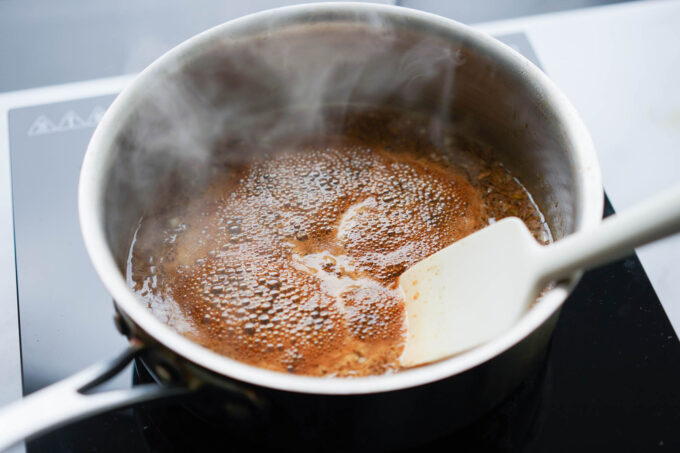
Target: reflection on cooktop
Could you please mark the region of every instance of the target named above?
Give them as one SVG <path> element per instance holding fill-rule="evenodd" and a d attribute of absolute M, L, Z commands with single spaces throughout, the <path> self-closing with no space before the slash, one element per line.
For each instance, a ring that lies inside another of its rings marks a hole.
<path fill-rule="evenodd" d="M 247 425 L 235 420 L 226 420 L 203 413 L 202 408 L 194 404 L 198 398 L 186 397 L 179 401 L 141 405 L 134 409 L 134 417 L 150 451 L 163 453 L 204 450 L 211 451 L 221 444 L 231 451 L 319 451 L 318 445 L 282 445 L 274 449 L 265 447 L 262 439 L 253 434 Z M 516 391 L 490 413 L 461 430 L 434 442 L 402 451 L 407 452 L 425 451 L 434 452 L 450 452 L 453 446 L 457 451 L 516 452 L 531 444 L 539 433 L 548 407 L 551 384 L 551 369 L 549 359 L 538 372 L 524 380 Z M 155 382 L 146 367 L 137 360 L 132 381 L 136 384 Z M 335 451 L 332 444 L 321 447 L 321 451 Z M 446 413 L 431 415 L 435 417 L 446 417 Z"/>

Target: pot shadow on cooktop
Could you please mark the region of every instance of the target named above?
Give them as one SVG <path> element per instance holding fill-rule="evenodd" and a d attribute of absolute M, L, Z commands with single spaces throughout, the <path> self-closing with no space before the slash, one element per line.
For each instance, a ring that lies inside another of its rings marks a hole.
<path fill-rule="evenodd" d="M 491 412 L 461 431 L 428 444 L 404 451 L 472 451 L 493 452 L 520 451 L 535 431 L 539 430 L 544 418 L 542 414 L 549 405 L 551 364 L 547 360 L 545 364 L 535 375 L 527 377 L 510 397 Z M 191 401 L 186 403 L 164 403 L 141 406 L 134 411 L 135 418 L 149 450 L 154 452 L 213 451 L 228 439 L 228 451 L 324 451 L 324 448 L 316 449 L 291 448 L 283 446 L 279 449 L 267 448 L 253 440 L 254 436 L 248 434 L 250 430 L 238 422 L 219 425 L 190 409 Z M 145 366 L 137 364 L 135 368 L 135 383 L 154 382 L 148 373 Z M 295 447 L 301 445 L 291 442 Z"/>
<path fill-rule="evenodd" d="M 199 408 L 198 412 L 192 409 L 192 399 L 145 405 L 134 410 L 135 419 L 150 452 L 177 452 L 202 450 L 213 451 L 228 439 L 228 451 L 324 451 L 324 448 L 300 448 L 301 444 L 291 443 L 295 448 L 283 446 L 279 449 L 266 448 L 258 443 L 255 436 L 250 435 L 248 427 L 237 421 L 231 423 L 222 421 L 218 423 L 204 416 Z M 452 435 L 408 451 L 449 451 L 453 448 L 474 451 L 504 452 L 509 451 L 519 451 L 517 447 L 524 445 L 544 419 L 541 414 L 549 405 L 551 364 L 547 360 L 545 365 L 535 374 L 526 378 L 510 397 L 491 412 L 466 428 Z M 143 364 L 137 362 L 134 372 L 134 379 L 136 384 L 154 381 Z"/>

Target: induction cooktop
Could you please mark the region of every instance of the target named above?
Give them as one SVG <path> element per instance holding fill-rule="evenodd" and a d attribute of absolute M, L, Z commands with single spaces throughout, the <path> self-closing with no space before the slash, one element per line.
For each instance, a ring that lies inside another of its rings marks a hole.
<path fill-rule="evenodd" d="M 547 451 L 680 451 L 680 344 L 638 258 L 633 255 L 586 274 L 564 306 L 542 371 L 527 378 L 513 394 L 490 413 L 454 435 L 422 447 L 432 451 L 540 452 Z M 111 300 L 90 264 L 80 235 L 77 212 L 77 183 L 81 161 L 92 131 L 115 96 L 116 89 L 92 87 L 63 102 L 42 102 L 38 97 L 34 105 L 9 109 L 7 127 L 9 143 L 22 385 L 24 395 L 33 392 L 103 358 L 112 357 L 126 346 L 125 339 L 113 328 Z M 211 427 L 186 409 L 183 400 L 170 400 L 112 412 L 75 423 L 26 443 L 27 452 L 105 452 L 186 451 L 199 445 L 208 450 L 252 450 L 254 445 L 240 442 L 237 432 Z M 140 362 L 118 377 L 117 386 L 131 386 L 151 379 Z M 539 64 L 526 36 L 520 33 L 498 38 Z M 604 216 L 614 212 L 607 200 Z"/>

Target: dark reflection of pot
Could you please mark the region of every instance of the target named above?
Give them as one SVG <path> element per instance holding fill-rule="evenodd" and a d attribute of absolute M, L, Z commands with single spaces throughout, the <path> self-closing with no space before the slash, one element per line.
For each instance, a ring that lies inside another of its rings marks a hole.
<path fill-rule="evenodd" d="M 323 114 L 324 106 L 386 106 L 412 110 L 461 125 L 501 151 L 498 157 L 528 188 L 545 215 L 555 238 L 595 225 L 601 220 L 603 196 L 598 163 L 589 135 L 573 107 L 541 71 L 511 49 L 484 34 L 445 18 L 398 7 L 337 3 L 298 6 L 263 12 L 218 26 L 187 41 L 153 63 L 116 99 L 96 130 L 86 154 L 80 179 L 79 202 L 81 225 L 88 252 L 102 281 L 115 300 L 118 327 L 130 340 L 134 350 L 111 364 L 29 397 L 0 416 L 22 421 L 10 434 L 0 436 L 0 445 L 91 413 L 209 385 L 221 391 L 209 410 L 232 412 L 245 420 L 280 419 L 269 434 L 273 442 L 318 442 L 331 433 L 343 433 L 340 448 L 400 448 L 428 441 L 481 416 L 509 395 L 523 379 L 541 366 L 560 308 L 579 276 L 555 286 L 508 332 L 486 345 L 437 363 L 389 375 L 355 379 L 315 378 L 273 372 L 243 364 L 200 347 L 155 318 L 125 283 L 125 267 L 131 238 L 142 214 L 176 189 L 205 181 L 217 139 L 250 140 L 263 134 L 263 129 L 249 127 L 257 117 L 273 121 L 267 131 L 272 137 L 289 127 L 282 112 L 294 108 L 309 112 L 307 121 L 296 123 L 302 134 L 332 128 Z M 100 382 L 97 373 L 111 374 L 139 351 L 163 384 L 137 387 L 133 392 L 82 397 L 77 391 Z M 31 419 L 31 410 L 40 410 L 49 401 L 69 411 L 43 411 L 43 417 Z M 239 159 L 226 153 L 218 159 Z"/>
<path fill-rule="evenodd" d="M 309 442 L 283 445 L 277 444 L 272 445 L 271 427 L 279 425 L 283 421 L 270 418 L 256 422 L 237 416 L 229 416 L 226 411 L 205 411 L 212 394 L 208 392 L 204 394 L 198 393 L 163 403 L 142 404 L 134 408 L 134 417 L 149 449 L 159 453 L 213 448 L 223 443 L 225 438 L 229 438 L 229 448 L 234 451 L 245 451 L 253 449 L 257 451 L 318 451 L 317 442 Z M 550 402 L 552 383 L 550 362 L 546 361 L 535 373 L 530 373 L 509 396 L 487 414 L 463 427 L 454 427 L 443 437 L 412 449 L 397 449 L 403 451 L 451 452 L 454 448 L 463 451 L 513 452 L 532 448 L 536 436 L 541 430 Z M 339 428 L 322 434 L 321 441 L 327 449 L 348 450 L 352 448 L 350 437 Z M 136 361 L 133 380 L 136 386 L 156 380 L 142 362 Z M 448 411 L 441 413 L 433 413 L 430 417 L 447 419 Z M 430 419 L 422 419 L 421 425 L 427 424 Z"/>

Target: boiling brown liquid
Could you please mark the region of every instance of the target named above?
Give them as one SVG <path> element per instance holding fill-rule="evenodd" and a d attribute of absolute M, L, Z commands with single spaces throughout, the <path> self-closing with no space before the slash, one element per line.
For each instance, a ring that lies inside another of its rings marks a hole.
<path fill-rule="evenodd" d="M 396 370 L 405 337 L 403 301 L 397 287 L 397 278 L 409 266 L 494 221 L 510 214 L 521 217 L 542 243 L 550 240 L 550 233 L 525 188 L 500 164 L 491 158 L 485 146 L 453 134 L 439 147 L 430 140 L 430 130 L 422 119 L 393 112 L 367 112 L 347 116 L 342 134 L 320 139 L 288 140 L 256 150 L 243 150 L 252 156 L 237 166 L 230 165 L 203 190 L 143 219 L 133 241 L 128 268 L 128 283 L 144 298 L 155 315 L 194 341 L 217 352 L 249 364 L 292 373 L 342 376 L 380 374 Z"/>

